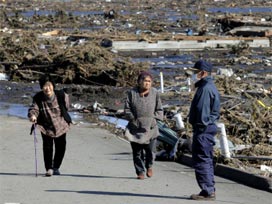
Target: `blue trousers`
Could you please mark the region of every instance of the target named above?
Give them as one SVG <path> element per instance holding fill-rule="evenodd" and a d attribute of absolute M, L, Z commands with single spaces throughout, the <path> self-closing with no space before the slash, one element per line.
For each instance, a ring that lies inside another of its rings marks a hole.
<path fill-rule="evenodd" d="M 217 126 L 215 125 L 209 125 L 205 130 L 201 129 L 194 129 L 193 138 L 192 148 L 192 152 L 193 166 L 195 170 L 195 174 L 196 178 L 198 184 L 201 189 L 201 194 L 204 195 L 209 195 L 215 192 L 214 172 L 213 157 L 213 146 L 215 145 L 214 138 L 215 135 L 217 131 Z"/>

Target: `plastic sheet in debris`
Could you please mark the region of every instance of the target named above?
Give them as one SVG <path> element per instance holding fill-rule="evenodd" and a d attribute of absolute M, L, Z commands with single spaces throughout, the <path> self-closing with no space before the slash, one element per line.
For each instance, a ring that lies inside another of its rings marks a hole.
<path fill-rule="evenodd" d="M 106 121 L 112 124 L 116 124 L 115 125 L 116 128 L 120 128 L 124 130 L 125 130 L 126 127 L 128 123 L 128 121 L 126 120 L 114 117 L 102 115 L 100 115 L 99 118 L 101 120 Z"/>
<path fill-rule="evenodd" d="M 5 73 L 0 73 L 0 80 L 5 80 L 5 81 L 9 80 L 8 74 L 7 76 Z"/>
<path fill-rule="evenodd" d="M 164 152 L 162 156 L 162 154 L 160 155 L 157 154 L 157 158 L 166 156 L 167 158 L 172 159 L 174 158 L 177 152 L 179 141 L 179 137 L 178 139 L 177 133 L 168 127 L 167 128 L 166 124 L 160 121 L 157 122 L 159 129 L 159 135 L 158 140 L 169 145 L 170 145 L 171 152 Z"/>
<path fill-rule="evenodd" d="M 166 124 L 160 121 L 158 121 L 159 132 L 160 134 L 158 138 L 159 140 L 164 142 L 172 146 L 173 147 L 177 144 L 178 140 L 177 133 L 168 127 L 167 128 Z"/>

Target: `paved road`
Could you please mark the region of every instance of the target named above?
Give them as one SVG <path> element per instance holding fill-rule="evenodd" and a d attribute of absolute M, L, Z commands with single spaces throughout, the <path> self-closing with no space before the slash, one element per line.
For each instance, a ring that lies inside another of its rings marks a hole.
<path fill-rule="evenodd" d="M 73 126 L 68 135 L 67 152 L 61 170 L 62 176 L 44 177 L 44 171 L 42 155 L 42 141 L 38 133 L 38 177 L 35 177 L 34 149 L 33 136 L 29 136 L 29 131 L 30 123 L 26 120 L 13 117 L 4 116 L 0 116 L 0 144 L 1 142 L 0 153 L 1 162 L 0 171 L 0 185 L 1 183 L 0 203 L 45 204 L 51 203 L 56 204 L 159 204 L 192 204 L 201 202 L 187 199 L 192 193 L 200 192 L 196 183 L 193 170 L 191 168 L 172 162 L 156 162 L 154 169 L 155 173 L 154 177 L 141 180 L 136 180 L 132 161 L 131 150 L 129 144 L 103 129 L 95 128 L 85 125 Z M 216 177 L 217 196 L 217 200 L 211 203 L 226 204 L 254 204 L 258 203 L 265 204 L 271 204 L 271 193 L 254 189 L 231 181 Z"/>

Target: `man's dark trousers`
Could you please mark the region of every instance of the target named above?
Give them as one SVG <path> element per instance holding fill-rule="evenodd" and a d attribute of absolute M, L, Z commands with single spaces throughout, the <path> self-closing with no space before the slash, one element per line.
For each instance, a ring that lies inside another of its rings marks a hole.
<path fill-rule="evenodd" d="M 195 169 L 196 181 L 197 179 L 198 184 L 201 189 L 201 194 L 206 195 L 210 195 L 215 192 L 215 187 L 214 176 L 213 153 L 213 146 L 215 145 L 214 138 L 215 135 L 217 131 L 217 126 L 215 125 L 209 125 L 205 128 L 194 128 L 193 140 L 192 147 L 192 151 L 193 165 Z"/>

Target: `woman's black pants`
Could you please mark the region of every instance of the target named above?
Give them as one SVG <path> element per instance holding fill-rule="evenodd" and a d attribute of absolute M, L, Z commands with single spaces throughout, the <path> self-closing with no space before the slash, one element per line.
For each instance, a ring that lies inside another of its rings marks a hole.
<path fill-rule="evenodd" d="M 66 133 L 62 135 L 59 137 L 54 138 L 46 135 L 42 133 L 43 145 L 43 152 L 45 167 L 46 170 L 51 169 L 59 169 L 60 167 L 65 154 L 66 146 Z M 55 146 L 55 153 L 53 150 L 53 146 Z M 54 153 L 54 158 L 53 155 L 53 151 Z"/>

